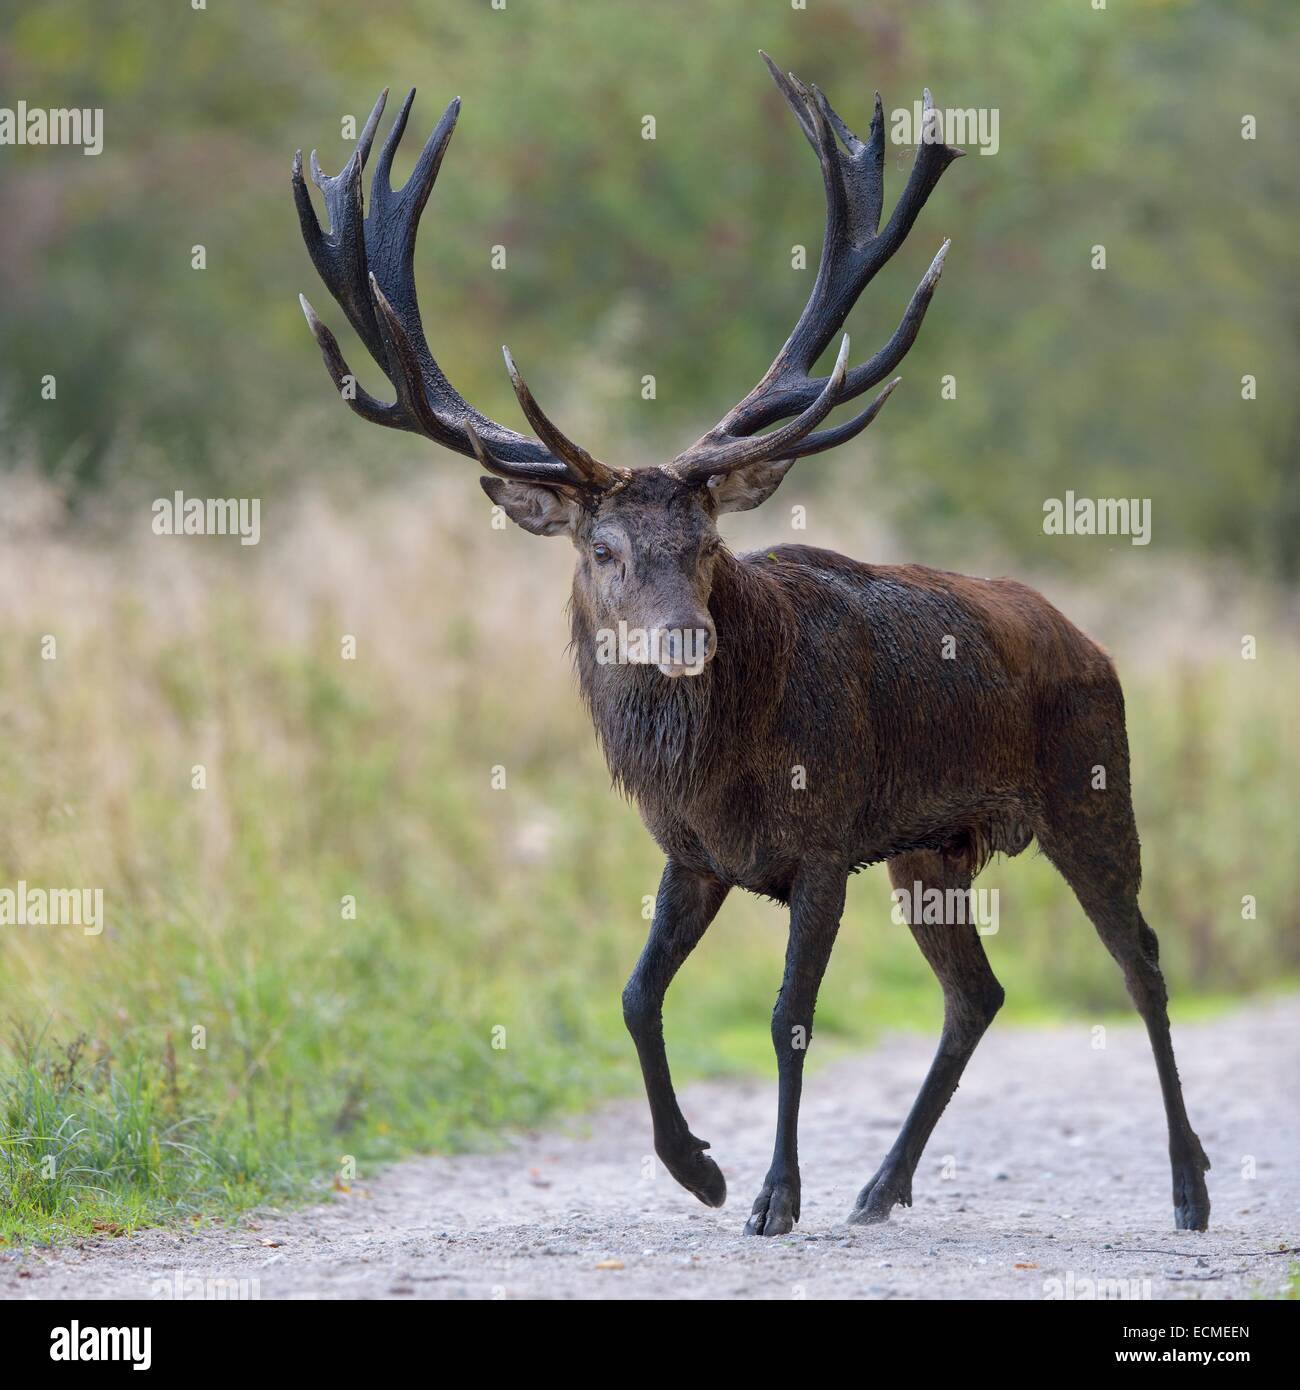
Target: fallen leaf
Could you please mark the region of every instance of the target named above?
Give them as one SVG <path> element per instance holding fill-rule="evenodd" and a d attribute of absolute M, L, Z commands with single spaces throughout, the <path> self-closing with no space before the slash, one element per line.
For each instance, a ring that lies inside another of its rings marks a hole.
<path fill-rule="evenodd" d="M 278 1248 L 284 1243 L 276 1239 L 264 1238 L 259 1243 L 265 1247 Z"/>
<path fill-rule="evenodd" d="M 1013 1268 L 1020 1269 L 1035 1269 L 1039 1268 L 1039 1265 L 1035 1263 L 1016 1263 Z"/>

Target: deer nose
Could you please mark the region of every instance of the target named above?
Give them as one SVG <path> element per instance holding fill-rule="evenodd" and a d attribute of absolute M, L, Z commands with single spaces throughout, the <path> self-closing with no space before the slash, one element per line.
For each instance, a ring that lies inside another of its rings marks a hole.
<path fill-rule="evenodd" d="M 716 631 L 709 615 L 692 614 L 682 616 L 664 624 L 658 630 L 657 665 L 662 674 L 671 678 L 699 675 L 716 650 Z"/>

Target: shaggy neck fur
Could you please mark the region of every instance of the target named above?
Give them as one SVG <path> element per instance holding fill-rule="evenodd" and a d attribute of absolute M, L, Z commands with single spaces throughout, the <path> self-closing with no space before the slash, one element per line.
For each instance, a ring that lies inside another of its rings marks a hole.
<path fill-rule="evenodd" d="M 738 558 L 724 550 L 715 563 L 709 608 L 717 630 L 717 654 L 698 676 L 669 679 L 651 665 L 600 665 L 596 659 L 597 619 L 585 608 L 575 587 L 571 609 L 572 650 L 581 688 L 615 784 L 638 801 L 684 805 L 694 800 L 724 760 L 733 760 L 767 723 L 784 687 L 795 626 L 794 615 L 778 580 L 761 572 L 760 563 Z"/>

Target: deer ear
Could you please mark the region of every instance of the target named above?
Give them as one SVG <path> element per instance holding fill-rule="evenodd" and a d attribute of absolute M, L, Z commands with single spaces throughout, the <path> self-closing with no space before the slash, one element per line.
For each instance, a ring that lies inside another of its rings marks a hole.
<path fill-rule="evenodd" d="M 744 511 L 760 505 L 775 491 L 793 463 L 793 458 L 771 462 L 759 461 L 724 474 L 715 475 L 708 480 L 708 488 L 718 513 Z"/>
<path fill-rule="evenodd" d="M 550 487 L 486 476 L 480 478 L 480 486 L 494 504 L 502 509 L 513 522 L 535 535 L 548 536 L 573 533 L 581 513 L 581 506 L 570 497 Z"/>

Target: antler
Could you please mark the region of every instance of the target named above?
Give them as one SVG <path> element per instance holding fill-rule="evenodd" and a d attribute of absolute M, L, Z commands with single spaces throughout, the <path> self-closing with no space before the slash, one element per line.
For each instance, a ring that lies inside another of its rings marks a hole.
<path fill-rule="evenodd" d="M 667 469 L 683 479 L 701 480 L 757 461 L 798 458 L 832 448 L 853 438 L 871 423 L 900 379 L 892 380 L 865 411 L 840 426 L 813 432 L 833 407 L 860 395 L 892 373 L 914 341 L 941 273 L 949 243 L 945 241 L 918 286 L 890 342 L 866 362 L 846 371 L 848 339 L 845 335 L 832 375 L 816 379 L 809 376 L 814 363 L 839 331 L 862 290 L 901 245 L 945 168 L 964 152 L 930 140 L 933 104 L 929 90 L 924 92 L 922 137 L 906 186 L 883 231 L 878 231 L 883 202 L 884 119 L 878 92 L 868 142 L 861 142 L 838 116 L 821 91 L 781 72 L 766 53 L 761 54 L 819 159 L 826 189 L 826 223 L 820 264 L 810 298 L 788 340 L 758 384 L 719 424 L 674 459 Z M 794 421 L 764 436 L 757 432 L 793 414 Z"/>
<path fill-rule="evenodd" d="M 479 413 L 456 392 L 429 351 L 423 331 L 414 282 L 413 257 L 419 220 L 433 186 L 459 114 L 460 98 L 451 101 L 424 147 L 406 184 L 395 193 L 389 182 L 393 157 L 403 134 L 416 91 L 411 89 L 380 151 L 372 180 L 369 215 L 364 213 L 361 178 L 388 95 L 385 88 L 366 121 L 353 156 L 338 176 L 323 175 L 313 150 L 310 176 L 323 195 L 331 222 L 328 236 L 320 229 L 303 176 L 301 150 L 294 154 L 292 184 L 303 235 L 317 272 L 396 392 L 393 403 L 382 402 L 358 385 L 333 334 L 302 295 L 300 302 L 334 384 L 352 410 L 373 423 L 414 432 L 472 458 L 497 476 L 565 489 L 588 497 L 623 485 L 628 474 L 604 465 L 569 440 L 541 411 L 506 351 L 506 361 L 517 399 L 541 441 L 506 428 Z"/>

